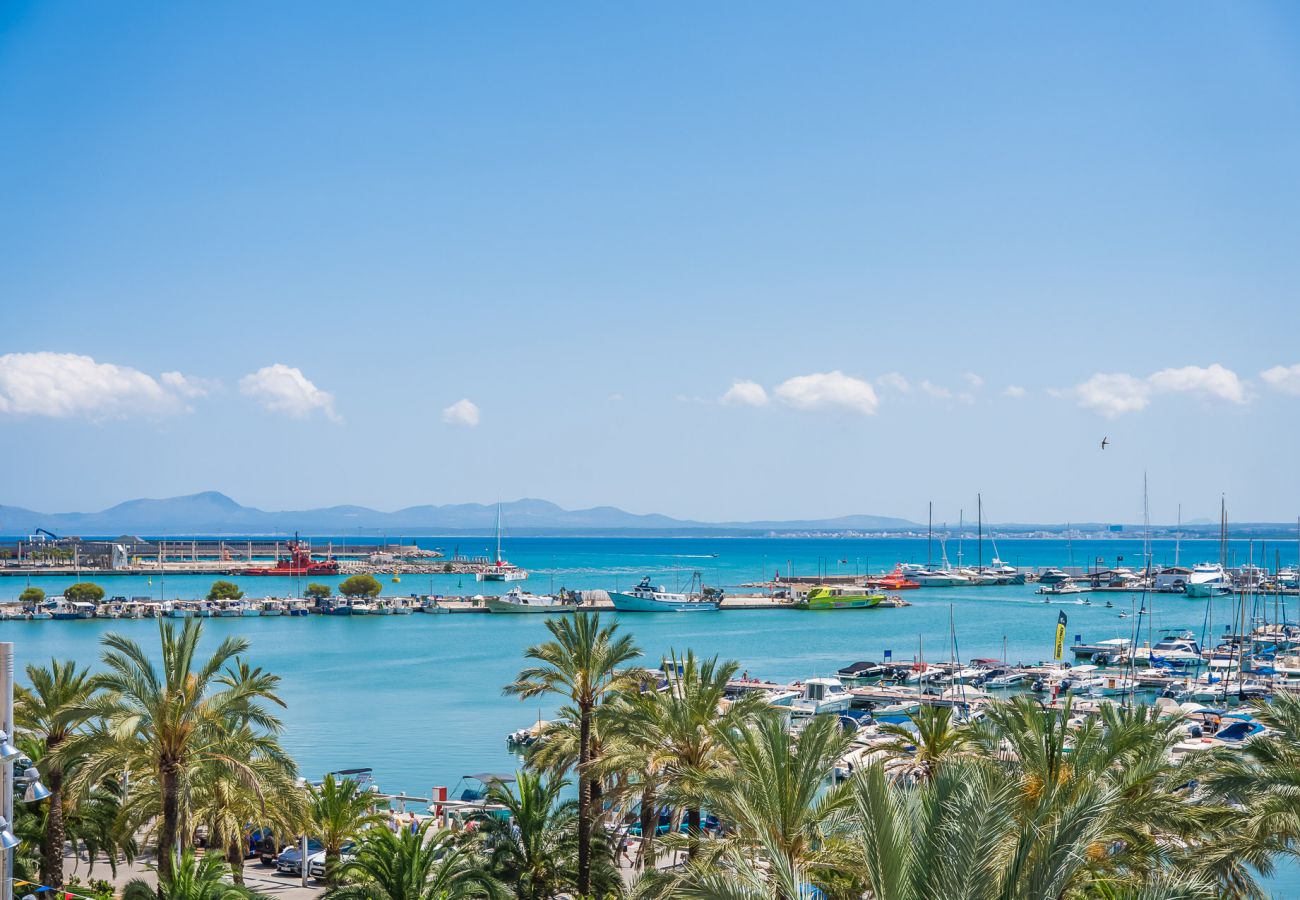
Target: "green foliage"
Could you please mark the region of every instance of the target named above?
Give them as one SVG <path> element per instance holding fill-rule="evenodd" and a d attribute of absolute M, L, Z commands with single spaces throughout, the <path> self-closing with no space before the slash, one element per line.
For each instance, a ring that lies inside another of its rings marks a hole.
<path fill-rule="evenodd" d="M 501 891 L 500 886 L 485 870 L 470 845 L 461 842 L 449 831 L 431 831 L 431 823 L 427 822 L 414 832 L 405 829 L 396 834 L 383 827 L 368 830 L 360 841 L 354 859 L 341 868 L 342 877 L 354 883 L 330 889 L 324 896 L 330 900 L 458 900 L 462 898 L 497 897 Z"/>
<path fill-rule="evenodd" d="M 639 683 L 638 675 L 623 667 L 642 653 L 628 635 L 616 636 L 617 624 L 601 628 L 599 614 L 578 612 L 574 616 L 547 620 L 546 625 L 554 640 L 527 648 L 524 656 L 538 663 L 522 670 L 505 692 L 525 699 L 544 694 L 551 694 L 571 700 L 577 710 L 579 771 L 577 893 L 582 896 L 590 895 L 592 880 L 592 835 L 595 823 L 592 808 L 593 781 L 590 775 L 592 758 L 591 728 L 594 711 L 600 702 L 622 690 L 633 687 Z"/>
<path fill-rule="evenodd" d="M 45 599 L 46 594 L 44 590 L 39 587 L 31 586 L 24 589 L 19 596 L 19 601 L 25 605 L 32 606 L 39 604 Z"/>
<path fill-rule="evenodd" d="M 64 589 L 63 595 L 68 601 L 98 603 L 104 598 L 105 592 L 101 586 L 92 582 L 79 582 Z"/>
<path fill-rule="evenodd" d="M 362 574 L 349 577 L 339 585 L 339 591 L 342 595 L 351 598 L 373 598 L 379 595 L 382 589 L 381 583 L 371 575 Z"/>
<path fill-rule="evenodd" d="M 125 885 L 122 892 L 122 900 L 247 900 L 264 897 L 241 887 L 226 883 L 223 879 L 228 873 L 227 867 L 214 856 L 197 857 L 192 849 L 186 848 L 175 866 L 168 872 L 158 871 L 158 885 L 156 889 L 142 879 L 134 879 Z"/>
<path fill-rule="evenodd" d="M 308 598 L 317 600 L 329 598 L 332 594 L 332 589 L 329 585 L 317 583 L 309 583 L 304 591 L 304 596 Z"/>
<path fill-rule="evenodd" d="M 477 815 L 479 848 L 485 857 L 487 869 L 500 881 L 509 886 L 517 900 L 543 900 L 574 889 L 576 884 L 577 804 L 573 801 L 561 801 L 561 793 L 570 782 L 555 778 L 548 781 L 536 772 L 518 772 L 515 790 L 498 783 L 490 785 L 487 800 L 508 810 L 509 820 L 489 812 Z"/>
<path fill-rule="evenodd" d="M 338 875 L 337 867 L 343 845 L 349 841 L 358 839 L 366 828 L 383 823 L 383 816 L 376 812 L 374 797 L 355 780 L 347 778 L 337 781 L 332 774 L 327 776 L 320 787 L 311 786 L 308 804 L 308 813 L 311 832 L 322 843 L 325 853 L 326 881 L 334 884 Z"/>
<path fill-rule="evenodd" d="M 200 620 L 190 619 L 179 631 L 171 620 L 159 620 L 161 651 L 159 665 L 134 641 L 112 632 L 104 637 L 103 672 L 93 679 L 98 693 L 80 710 L 99 721 L 87 734 L 72 737 L 57 751 L 59 759 L 78 762 L 70 783 L 72 790 L 86 790 L 127 769 L 132 773 L 132 788 L 121 817 L 127 827 L 137 828 L 153 822 L 162 874 L 170 875 L 173 849 L 181 838 L 181 822 L 192 814 L 191 795 L 181 786 L 197 783 L 204 773 L 218 772 L 256 786 L 265 772 L 259 761 L 269 756 L 292 766 L 277 743 L 281 723 L 268 711 L 267 704 L 283 705 L 276 694 L 279 678 L 236 659 L 249 648 L 245 639 L 227 636 L 206 661 L 196 657 L 203 630 Z"/>
<path fill-rule="evenodd" d="M 218 580 L 213 582 L 207 595 L 207 601 L 238 600 L 243 598 L 244 592 L 234 583 L 227 580 Z"/>

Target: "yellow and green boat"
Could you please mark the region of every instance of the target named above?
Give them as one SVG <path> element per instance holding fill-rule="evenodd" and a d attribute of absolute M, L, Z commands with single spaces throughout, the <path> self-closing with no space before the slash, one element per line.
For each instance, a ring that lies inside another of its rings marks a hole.
<path fill-rule="evenodd" d="M 812 610 L 862 609 L 875 607 L 886 598 L 884 594 L 850 593 L 836 593 L 836 589 L 824 586 L 819 586 L 810 589 L 802 600 L 796 604 L 796 608 Z"/>

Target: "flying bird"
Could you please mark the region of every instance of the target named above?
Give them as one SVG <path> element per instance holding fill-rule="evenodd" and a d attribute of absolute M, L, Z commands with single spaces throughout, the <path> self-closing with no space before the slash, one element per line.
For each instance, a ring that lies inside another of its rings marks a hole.
<path fill-rule="evenodd" d="M 1101 445 L 1101 450 L 1105 450 L 1109 442 L 1108 436 L 1103 438 Z"/>

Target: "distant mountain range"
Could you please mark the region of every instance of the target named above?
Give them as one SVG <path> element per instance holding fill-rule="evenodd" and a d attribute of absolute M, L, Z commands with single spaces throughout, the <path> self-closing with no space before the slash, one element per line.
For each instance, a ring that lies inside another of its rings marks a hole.
<path fill-rule="evenodd" d="M 212 491 L 179 497 L 128 501 L 95 513 L 43 513 L 18 507 L 0 505 L 0 534 L 25 535 L 41 528 L 59 535 L 249 535 L 298 531 L 318 535 L 345 535 L 354 533 L 423 534 L 490 533 L 496 529 L 496 504 L 420 505 L 389 512 L 348 505 L 306 510 L 273 512 L 245 506 L 219 492 Z M 593 533 L 747 533 L 825 531 L 899 531 L 921 527 L 904 519 L 865 515 L 812 520 L 707 523 L 654 514 L 634 514 L 609 506 L 569 511 L 545 500 L 524 499 L 500 504 L 505 530 L 512 534 Z"/>

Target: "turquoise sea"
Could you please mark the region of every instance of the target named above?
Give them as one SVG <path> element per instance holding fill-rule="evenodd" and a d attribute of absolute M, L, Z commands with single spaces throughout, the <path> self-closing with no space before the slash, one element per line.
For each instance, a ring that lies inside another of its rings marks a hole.
<path fill-rule="evenodd" d="M 423 795 L 434 785 L 451 786 L 467 772 L 512 771 L 519 762 L 505 749 L 505 734 L 553 713 L 552 703 L 506 698 L 501 691 L 521 667 L 524 648 L 547 637 L 542 616 L 416 615 L 404 617 L 203 619 L 210 646 L 227 633 L 248 637 L 253 661 L 282 676 L 284 742 L 309 777 L 343 767 L 372 766 L 381 789 Z M 636 637 L 650 666 L 672 649 L 735 659 L 752 675 L 782 680 L 829 674 L 855 659 L 879 659 L 889 650 L 895 660 L 952 656 L 951 618 L 958 657 L 994 656 L 1029 662 L 1050 658 L 1058 611 L 1069 616 L 1067 642 L 1131 635 L 1137 617 L 1120 619 L 1119 612 L 1134 610 L 1137 594 L 1092 594 L 1092 605 L 1043 603 L 1032 585 L 907 591 L 908 608 L 815 613 L 792 610 L 665 614 L 604 614 Z M 735 587 L 789 568 L 797 575 L 887 570 L 897 562 L 926 561 L 926 540 L 848 539 L 624 539 L 522 538 L 509 541 L 505 555 L 534 573 L 525 586 L 533 590 L 628 587 L 645 574 L 671 587 L 688 582 L 692 571 L 701 571 L 706 584 Z M 153 650 L 159 622 L 151 620 L 90 620 L 69 622 L 0 622 L 0 640 L 14 641 L 19 665 L 56 656 L 96 664 L 102 634 L 123 632 Z M 999 540 L 1001 558 L 1020 566 L 1112 564 L 1140 565 L 1141 541 Z M 1147 595 L 1154 614 L 1143 622 L 1143 636 L 1173 627 L 1221 633 L 1232 615 L 1232 599 L 1188 600 L 1176 595 Z M 148 580 L 132 576 L 99 579 L 111 596 L 202 597 L 212 579 L 192 576 Z M 386 593 L 462 595 L 503 590 L 505 586 L 439 575 L 385 583 Z M 291 595 L 303 587 L 293 579 L 236 579 L 250 596 Z M 1218 541 L 1183 541 L 1179 557 L 1184 564 L 1218 557 Z M 459 538 L 420 539 L 421 545 L 478 554 L 488 540 Z M 1238 563 L 1266 554 L 1271 567 L 1275 548 L 1233 542 L 1232 553 Z M 25 578 L 0 578 L 0 600 L 16 597 L 27 583 Z M 1276 544 L 1283 566 L 1296 562 L 1295 542 Z M 51 595 L 74 579 L 32 578 Z M 1152 548 L 1157 564 L 1174 560 L 1172 541 Z M 961 547 L 966 563 L 977 562 L 974 540 Z M 1276 610 L 1295 622 L 1296 599 Z M 948 557 L 956 564 L 957 542 L 948 541 Z"/>

